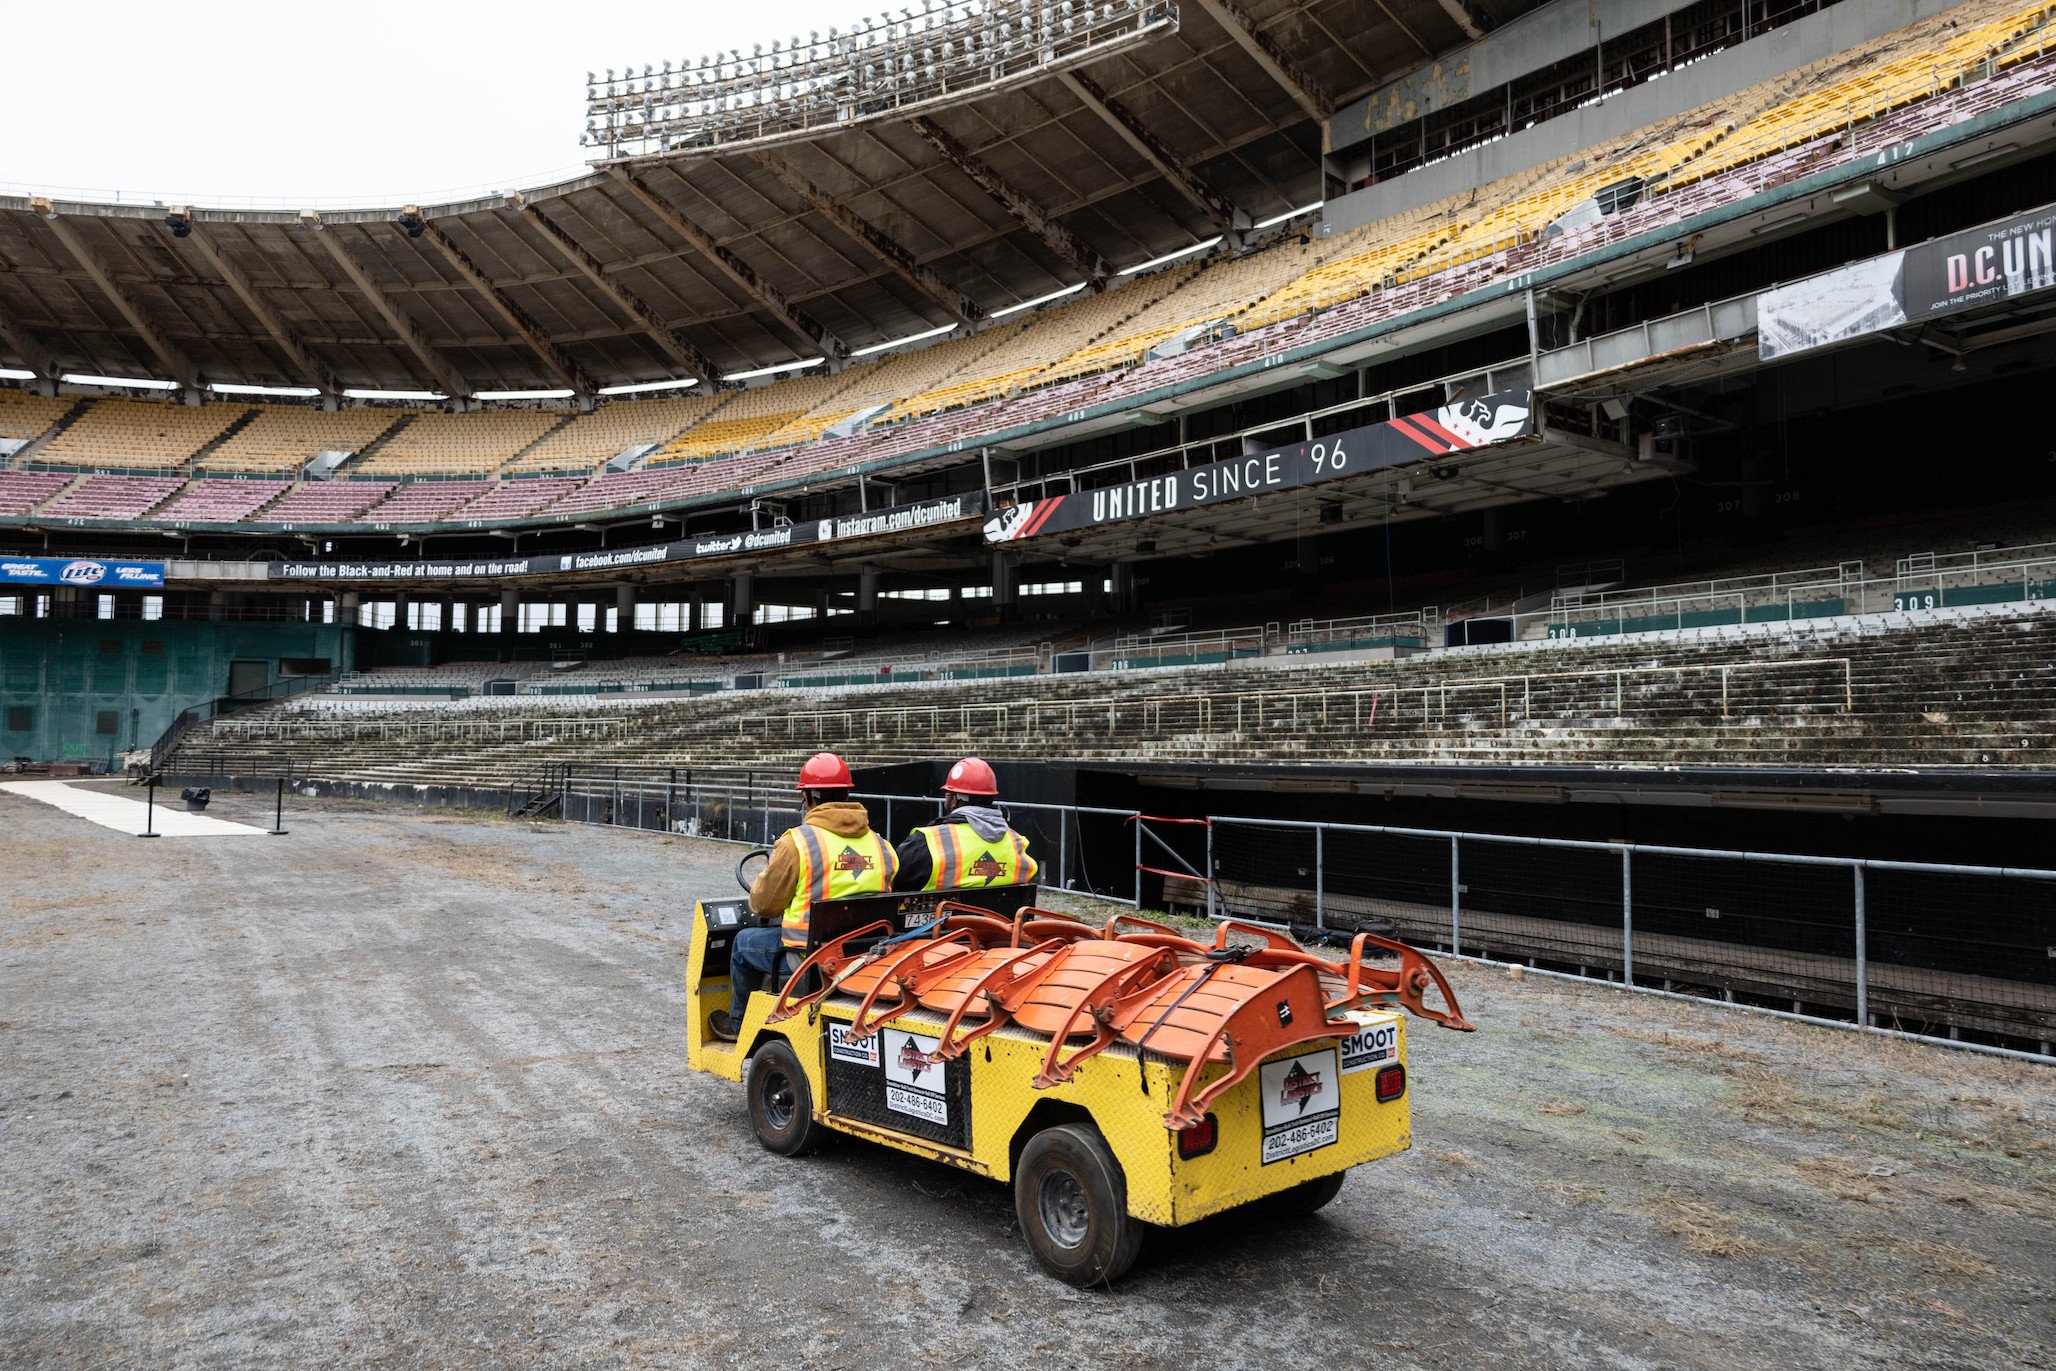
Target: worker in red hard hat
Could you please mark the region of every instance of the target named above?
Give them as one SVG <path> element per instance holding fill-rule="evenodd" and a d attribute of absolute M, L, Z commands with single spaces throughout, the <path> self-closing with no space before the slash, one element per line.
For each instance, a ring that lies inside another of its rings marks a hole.
<path fill-rule="evenodd" d="M 850 799 L 854 783 L 846 763 L 836 754 L 823 752 L 810 757 L 801 768 L 797 783 L 804 807 L 801 823 L 780 836 L 771 849 L 769 863 L 752 885 L 749 902 L 752 914 L 771 923 L 740 929 L 733 940 L 730 957 L 731 1008 L 713 1014 L 710 1025 L 716 1037 L 733 1041 L 739 1034 L 751 994 L 780 976 L 780 962 L 789 951 L 803 955 L 807 949 L 811 909 L 818 901 L 884 893 L 892 886 L 898 856 L 884 838 L 871 831 L 865 806 Z"/>
<path fill-rule="evenodd" d="M 999 791 L 993 769 L 980 758 L 965 758 L 953 764 L 943 784 L 944 812 L 939 822 L 916 829 L 898 848 L 899 868 L 893 887 L 896 891 L 928 891 L 1026 884 L 1034 882 L 1040 867 L 1028 853 L 1028 841 L 1012 829 L 996 803 Z"/>

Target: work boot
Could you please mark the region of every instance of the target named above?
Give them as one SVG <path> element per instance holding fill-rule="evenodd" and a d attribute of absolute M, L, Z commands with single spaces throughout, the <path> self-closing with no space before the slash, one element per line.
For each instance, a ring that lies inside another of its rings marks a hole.
<path fill-rule="evenodd" d="M 716 1010 L 709 1017 L 709 1028 L 713 1037 L 719 1041 L 734 1042 L 738 1039 L 741 1022 L 724 1010 Z"/>

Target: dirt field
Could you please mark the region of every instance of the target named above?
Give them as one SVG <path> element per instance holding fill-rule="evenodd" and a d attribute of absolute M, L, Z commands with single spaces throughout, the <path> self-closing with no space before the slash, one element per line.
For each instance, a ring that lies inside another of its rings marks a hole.
<path fill-rule="evenodd" d="M 1041 1277 L 1018 1242 L 1005 1188 L 854 1143 L 798 1163 L 770 1157 L 750 1139 L 740 1088 L 684 1069 L 680 986 L 692 896 L 731 889 L 732 849 L 651 835 L 403 814 L 341 804 L 287 812 L 291 837 L 136 841 L 23 799 L 0 796 L 7 888 L 0 896 L 0 1362 L 10 1366 L 279 1365 L 892 1368 L 1491 1367 L 2056 1367 L 2056 1071 L 1611 991 L 1451 966 L 1477 1035 L 1413 1028 L 1415 1152 L 1360 1172 L 1321 1216 L 1286 1228 L 1230 1218 L 1150 1240 L 1133 1275 L 1112 1293 L 1080 1293 Z"/>

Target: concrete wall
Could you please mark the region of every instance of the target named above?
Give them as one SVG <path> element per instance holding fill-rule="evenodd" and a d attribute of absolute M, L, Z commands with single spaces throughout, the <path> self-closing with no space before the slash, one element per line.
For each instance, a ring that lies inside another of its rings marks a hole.
<path fill-rule="evenodd" d="M 1316 236 L 1326 236 L 1475 189 L 1704 104 L 1715 102 L 1764 80 L 1873 41 L 1880 36 L 1952 7 L 1961 0 L 1848 0 L 1654 81 L 1622 92 L 1609 99 L 1380 184 L 1328 201 Z"/>
<path fill-rule="evenodd" d="M 39 619 L 0 616 L 0 756 L 39 760 L 104 760 L 113 752 L 152 744 L 182 710 L 226 693 L 232 660 L 264 661 L 267 683 L 279 680 L 281 658 L 327 658 L 336 669 L 344 666 L 345 634 L 339 627 L 318 624 L 145 622 L 133 620 Z M 27 729 L 9 729 L 14 707 L 31 711 Z M 96 731 L 102 711 L 116 714 L 116 731 L 110 735 Z"/>
<path fill-rule="evenodd" d="M 1327 132 L 1329 146 L 1339 152 L 1371 135 L 1464 101 L 1581 52 L 1595 52 L 1601 42 L 1653 22 L 1681 7 L 1679 0 L 1560 0 L 1505 24 L 1485 37 L 1340 109 L 1330 119 Z"/>

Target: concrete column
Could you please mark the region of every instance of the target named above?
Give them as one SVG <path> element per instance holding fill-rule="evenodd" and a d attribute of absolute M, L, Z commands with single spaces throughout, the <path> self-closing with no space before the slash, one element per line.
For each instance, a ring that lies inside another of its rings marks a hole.
<path fill-rule="evenodd" d="M 701 630 L 703 623 L 703 606 L 705 591 L 700 587 L 695 587 L 690 591 L 686 604 L 686 632 L 695 634 Z"/>
<path fill-rule="evenodd" d="M 1506 547 L 1506 532 L 1507 512 L 1505 507 L 1493 506 L 1482 510 L 1482 547 L 1487 554 L 1495 557 L 1504 554 Z"/>
<path fill-rule="evenodd" d="M 615 586 L 615 608 L 617 612 L 616 633 L 626 633 L 632 631 L 634 624 L 634 614 L 637 598 L 637 588 L 634 583 L 624 582 Z"/>
<path fill-rule="evenodd" d="M 1117 613 L 1130 613 L 1136 608 L 1135 576 L 1133 563 L 1118 563 L 1110 568 L 1113 584 L 1111 600 L 1113 611 Z"/>
<path fill-rule="evenodd" d="M 510 642 L 518 631 L 518 624 L 521 601 L 519 591 L 509 589 L 501 591 L 500 600 L 501 617 L 500 626 L 500 636 L 502 640 Z"/>
<path fill-rule="evenodd" d="M 753 573 L 741 573 L 733 577 L 729 610 L 729 627 L 738 627 L 746 625 L 750 621 L 754 605 Z"/>
<path fill-rule="evenodd" d="M 354 591 L 345 591 L 338 597 L 335 621 L 339 626 L 354 627 L 359 623 L 362 600 L 361 593 Z"/>
<path fill-rule="evenodd" d="M 1015 600 L 1014 587 L 1015 583 L 1014 570 L 1003 551 L 994 550 L 991 561 L 993 594 L 992 601 L 996 609 L 1004 610 L 1011 609 Z"/>
<path fill-rule="evenodd" d="M 876 566 L 868 566 L 860 567 L 857 608 L 860 613 L 867 614 L 876 611 L 879 588 L 880 574 Z"/>

